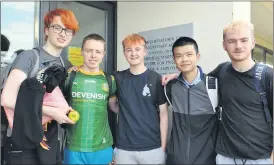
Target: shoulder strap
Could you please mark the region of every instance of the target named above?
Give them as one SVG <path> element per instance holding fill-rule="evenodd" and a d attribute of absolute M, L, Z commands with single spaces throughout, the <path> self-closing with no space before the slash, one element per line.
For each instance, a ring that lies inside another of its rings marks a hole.
<path fill-rule="evenodd" d="M 108 83 L 109 89 L 109 95 L 110 97 L 110 95 L 112 92 L 112 79 L 111 75 L 105 72 L 104 73 L 104 74 Z M 108 97 L 108 98 L 109 98 L 109 97 Z"/>
<path fill-rule="evenodd" d="M 220 92 L 223 84 L 224 79 L 228 69 L 231 64 L 231 62 L 225 62 L 221 64 L 217 82 L 218 82 L 218 86 L 217 86 L 218 88 L 217 93 L 218 91 L 217 95 L 219 97 L 217 97 L 218 99 L 217 104 L 218 102 L 217 106 L 218 105 L 215 109 L 215 113 L 217 116 L 218 120 L 222 121 L 222 111 L 221 98 L 222 97 Z"/>
<path fill-rule="evenodd" d="M 168 81 L 168 84 L 164 86 L 164 92 L 166 97 L 169 104 L 170 105 L 172 106 L 172 93 L 171 95 L 172 91 L 172 87 L 174 83 L 175 84 L 176 79 L 173 79 L 175 80 L 171 80 L 169 83 Z"/>
<path fill-rule="evenodd" d="M 255 88 L 258 93 L 259 93 L 263 103 L 263 107 L 265 115 L 267 122 L 271 122 L 272 120 L 272 118 L 268 108 L 268 104 L 267 97 L 266 93 L 264 89 L 265 75 L 266 70 L 267 66 L 263 64 L 258 63 L 256 66 L 254 74 L 254 78 Z"/>
<path fill-rule="evenodd" d="M 75 79 L 76 73 L 77 72 L 73 71 L 70 73 L 69 81 L 67 87 L 66 86 L 64 91 L 65 93 L 65 97 L 69 105 L 71 106 L 70 103 L 71 105 L 70 101 L 71 95 L 71 91 L 74 79 Z"/>
<path fill-rule="evenodd" d="M 68 84 L 65 84 L 64 87 L 63 92 L 65 93 L 63 93 L 67 102 L 69 105 L 70 107 L 71 105 L 71 100 L 70 102 L 71 95 L 71 91 L 74 79 L 75 79 L 76 73 L 75 71 L 72 71 L 69 76 L 69 80 Z M 61 124 L 63 125 L 58 124 L 58 139 L 61 138 L 63 139 L 61 141 L 60 139 L 61 150 L 61 154 L 63 160 L 63 158 L 65 145 L 67 138 L 67 124 Z M 64 128 L 64 135 L 60 135 L 61 132 L 59 132 L 61 128 Z M 59 137 L 60 136 L 62 137 Z"/>
<path fill-rule="evenodd" d="M 218 92 L 218 82 L 217 78 L 210 76 L 206 76 L 205 79 L 206 89 L 210 100 L 213 108 L 213 111 L 216 112 L 216 108 L 219 104 L 218 101 L 219 103 Z"/>
<path fill-rule="evenodd" d="M 37 48 L 34 48 L 32 49 L 36 57 L 36 61 L 34 66 L 33 67 L 33 68 L 29 74 L 28 77 L 32 78 L 35 77 L 39 69 L 40 58 L 39 51 Z"/>
<path fill-rule="evenodd" d="M 60 56 L 60 60 L 63 67 L 65 67 L 65 66 L 62 56 L 60 54 L 59 58 Z"/>

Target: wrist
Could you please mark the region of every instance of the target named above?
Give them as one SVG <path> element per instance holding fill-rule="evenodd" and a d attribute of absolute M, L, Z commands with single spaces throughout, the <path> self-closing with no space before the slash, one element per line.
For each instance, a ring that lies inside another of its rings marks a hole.
<path fill-rule="evenodd" d="M 53 118 L 54 114 L 53 116 L 54 113 L 52 109 L 53 108 L 51 108 L 47 106 L 43 106 L 42 111 L 44 116 L 45 115 Z"/>

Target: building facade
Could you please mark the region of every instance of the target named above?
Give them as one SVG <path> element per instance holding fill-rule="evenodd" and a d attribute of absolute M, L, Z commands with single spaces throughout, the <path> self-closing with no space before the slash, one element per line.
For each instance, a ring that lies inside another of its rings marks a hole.
<path fill-rule="evenodd" d="M 207 73 L 214 68 L 220 63 L 229 60 L 222 46 L 222 30 L 225 25 L 234 19 L 243 19 L 251 21 L 255 26 L 256 47 L 253 51 L 253 58 L 257 61 L 273 66 L 273 2 L 140 2 L 132 1 L 122 2 L 77 1 L 79 2 L 69 1 L 60 1 L 56 2 L 52 1 L 42 1 L 40 2 L 1 2 L 1 33 L 7 36 L 11 41 L 11 47 L 10 52 L 20 49 L 29 49 L 33 47 L 44 43 L 43 26 L 43 17 L 47 11 L 56 8 L 63 8 L 71 10 L 75 13 L 80 25 L 80 29 L 73 39 L 69 47 L 61 54 L 73 64 L 79 64 L 79 61 L 73 61 L 79 54 L 82 40 L 85 36 L 91 33 L 97 33 L 103 36 L 107 42 L 107 55 L 101 68 L 107 71 L 122 70 L 129 67 L 124 57 L 121 43 L 124 37 L 132 33 L 139 33 L 177 26 L 188 24 L 192 24 L 192 37 L 197 41 L 200 48 L 201 58 L 199 63 Z M 159 38 L 165 38 L 170 36 L 162 36 L 158 32 Z M 71 58 L 74 54 L 74 59 Z"/>

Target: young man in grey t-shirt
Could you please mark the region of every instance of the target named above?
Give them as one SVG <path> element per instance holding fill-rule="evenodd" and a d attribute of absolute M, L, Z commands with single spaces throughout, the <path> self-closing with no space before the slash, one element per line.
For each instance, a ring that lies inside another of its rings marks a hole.
<path fill-rule="evenodd" d="M 56 10 L 49 11 L 44 18 L 44 31 L 46 38 L 46 42 L 44 46 L 37 48 L 39 52 L 39 60 L 40 64 L 38 73 L 36 78 L 40 81 L 45 70 L 49 67 L 56 64 L 61 64 L 60 54 L 65 47 L 70 43 L 74 34 L 79 29 L 77 20 L 71 11 L 62 9 L 54 9 Z M 69 119 L 66 114 L 71 110 L 69 109 L 54 108 L 47 106 L 42 106 L 42 113 L 53 118 L 52 122 L 48 124 L 46 134 L 48 134 L 47 139 L 50 142 L 55 141 L 56 146 L 44 151 L 49 155 L 44 158 L 38 157 L 36 153 L 36 149 L 28 150 L 21 150 L 16 147 L 8 137 L 4 145 L 5 158 L 6 164 L 58 164 L 61 160 L 60 150 L 58 139 L 58 124 L 66 123 L 73 124 L 75 123 Z M 1 105 L 9 109 L 15 109 L 15 106 L 18 92 L 23 81 L 28 77 L 34 66 L 36 61 L 36 57 L 33 50 L 26 50 L 19 55 L 14 61 L 12 65 L 12 69 L 6 81 L 2 94 L 1 101 Z"/>

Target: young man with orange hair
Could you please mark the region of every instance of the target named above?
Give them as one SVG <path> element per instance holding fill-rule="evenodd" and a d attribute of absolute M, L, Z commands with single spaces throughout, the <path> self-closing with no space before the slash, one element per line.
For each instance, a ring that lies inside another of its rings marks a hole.
<path fill-rule="evenodd" d="M 118 164 L 165 164 L 165 154 L 168 126 L 168 113 L 166 100 L 163 87 L 161 84 L 161 76 L 157 73 L 145 67 L 144 62 L 144 58 L 147 53 L 146 41 L 143 37 L 137 34 L 133 34 L 126 37 L 122 42 L 123 46 L 124 55 L 130 66 L 130 68 L 126 70 L 114 73 L 117 85 L 117 94 L 119 102 L 119 111 L 117 135 L 117 139 L 115 153 L 115 162 Z"/>
<path fill-rule="evenodd" d="M 39 81 L 43 76 L 44 71 L 49 67 L 55 65 L 62 65 L 61 52 L 71 42 L 73 35 L 77 32 L 79 28 L 77 20 L 71 11 L 63 9 L 55 9 L 47 13 L 44 18 L 44 32 L 46 40 L 45 45 L 35 48 L 39 53 L 39 69 L 36 77 Z M 60 145 L 58 135 L 58 123 L 60 124 L 64 123 L 75 124 L 67 117 L 67 113 L 72 109 L 60 109 L 47 106 L 42 106 L 42 113 L 53 118 L 52 122 L 48 124 L 47 129 L 44 133 L 47 138 L 47 142 L 50 147 L 49 150 L 41 150 L 41 146 L 38 144 L 36 148 L 32 149 L 24 149 L 22 150 L 15 146 L 11 138 L 11 129 L 8 130 L 7 137 L 5 144 L 5 164 L 57 164 L 61 162 Z M 34 67 L 37 57 L 35 54 L 34 50 L 26 50 L 19 55 L 14 61 L 12 65 L 12 69 L 6 81 L 2 94 L 1 101 L 1 105 L 10 109 L 15 109 L 15 106 L 18 92 L 23 81 L 28 78 Z M 41 152 L 37 153 L 39 149 Z"/>

